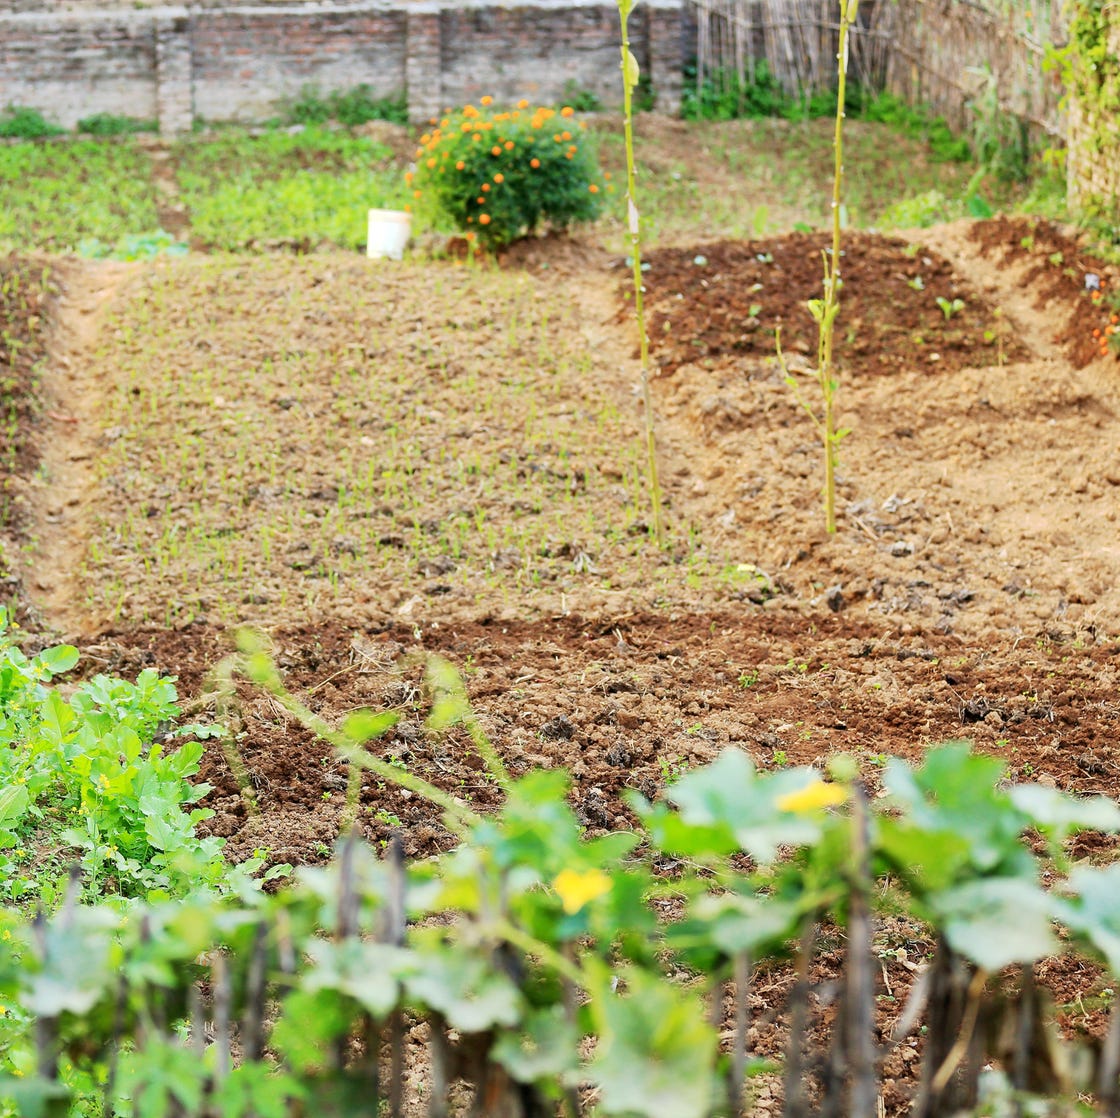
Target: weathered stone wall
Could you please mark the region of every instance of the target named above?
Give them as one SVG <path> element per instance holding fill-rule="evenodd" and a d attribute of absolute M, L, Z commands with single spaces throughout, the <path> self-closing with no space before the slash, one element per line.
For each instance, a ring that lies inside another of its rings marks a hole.
<path fill-rule="evenodd" d="M 367 83 L 378 97 L 406 92 L 413 117 L 424 120 L 444 107 L 488 93 L 502 99 L 560 100 L 569 84 L 595 92 L 608 106 L 620 100 L 617 11 L 612 0 L 532 0 L 499 6 L 491 0 L 459 0 L 452 6 L 434 0 L 258 0 L 254 3 L 203 0 L 185 6 L 119 7 L 111 0 L 65 0 L 65 7 L 42 0 L 0 1 L 0 103 L 34 107 L 66 127 L 97 111 L 157 119 L 166 133 L 188 129 L 194 120 L 261 120 L 273 114 L 277 102 L 312 84 L 325 93 Z M 651 76 L 662 108 L 672 112 L 679 103 L 682 60 L 682 0 L 646 0 L 630 19 L 635 54 Z"/>

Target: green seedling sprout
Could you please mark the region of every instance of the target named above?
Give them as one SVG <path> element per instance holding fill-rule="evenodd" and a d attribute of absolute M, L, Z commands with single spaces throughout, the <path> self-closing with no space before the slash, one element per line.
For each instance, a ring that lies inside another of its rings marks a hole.
<path fill-rule="evenodd" d="M 824 497 L 826 529 L 830 535 L 836 531 L 835 475 L 838 456 L 838 444 L 849 431 L 835 429 L 836 395 L 839 388 L 834 362 L 834 336 L 842 282 L 840 273 L 843 171 L 843 122 L 845 115 L 846 74 L 850 42 L 849 32 L 857 17 L 858 0 L 840 0 L 840 14 L 838 48 L 838 76 L 834 139 L 834 165 L 831 204 L 832 224 L 831 255 L 824 260 L 823 298 L 809 301 L 809 309 L 818 327 L 817 378 L 823 404 L 822 414 L 805 398 L 785 362 L 781 349 L 779 332 L 777 339 L 778 356 L 788 385 L 793 389 L 798 401 L 813 421 L 823 444 L 825 465 Z"/>
<path fill-rule="evenodd" d="M 661 512 L 661 494 L 658 474 L 653 410 L 650 386 L 649 347 L 644 310 L 641 271 L 641 223 L 636 201 L 632 111 L 634 91 L 640 79 L 640 68 L 630 49 L 628 19 L 633 7 L 633 0 L 618 0 L 621 29 L 621 66 L 623 81 L 624 128 L 627 172 L 627 219 L 633 277 L 636 319 L 640 343 L 640 377 L 643 405 L 647 466 L 654 534 L 658 547 L 663 546 L 664 540 Z"/>
<path fill-rule="evenodd" d="M 965 302 L 959 298 L 955 298 L 950 300 L 942 296 L 938 296 L 935 301 L 943 314 L 946 321 L 950 320 L 955 314 L 963 310 L 965 306 Z"/>

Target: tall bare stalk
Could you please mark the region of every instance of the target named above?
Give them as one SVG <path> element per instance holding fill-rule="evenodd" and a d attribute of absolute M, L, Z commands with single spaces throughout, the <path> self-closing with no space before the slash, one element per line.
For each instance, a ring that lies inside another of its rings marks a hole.
<path fill-rule="evenodd" d="M 840 12 L 837 59 L 838 63 L 837 97 L 834 136 L 834 171 L 831 202 L 832 234 L 831 254 L 824 264 L 823 299 L 809 301 L 809 308 L 818 326 L 817 378 L 823 404 L 821 414 L 805 399 L 792 375 L 786 369 L 786 381 L 794 390 L 799 401 L 813 420 L 823 444 L 825 463 L 824 505 L 827 532 L 836 532 L 836 508 L 835 477 L 839 442 L 849 432 L 835 429 L 836 399 L 839 387 L 834 360 L 834 336 L 842 283 L 840 271 L 843 170 L 843 122 L 845 114 L 846 76 L 850 42 L 850 30 L 857 17 L 858 0 L 839 0 Z M 779 358 L 785 368 L 779 342 Z"/>
<path fill-rule="evenodd" d="M 661 508 L 661 492 L 657 465 L 654 420 L 650 383 L 649 346 L 643 302 L 640 215 L 636 202 L 632 109 L 633 94 L 640 77 L 639 66 L 629 47 L 628 21 L 634 0 L 618 0 L 621 29 L 621 67 L 623 78 L 624 129 L 627 170 L 627 218 L 634 287 L 635 312 L 640 338 L 640 379 L 643 402 L 648 481 L 652 508 L 653 531 L 657 545 L 663 547 L 664 539 Z"/>

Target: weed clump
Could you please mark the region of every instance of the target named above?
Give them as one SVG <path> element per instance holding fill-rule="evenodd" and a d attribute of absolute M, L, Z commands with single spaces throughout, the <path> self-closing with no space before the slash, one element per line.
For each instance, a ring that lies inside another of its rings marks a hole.
<path fill-rule="evenodd" d="M 50 122 L 37 109 L 9 104 L 0 114 L 0 138 L 29 140 L 47 138 L 62 134 L 65 130 Z"/>
<path fill-rule="evenodd" d="M 437 225 L 448 223 L 488 249 L 499 248 L 535 230 L 543 221 L 559 227 L 596 219 L 602 209 L 603 194 L 611 188 L 598 167 L 596 154 L 583 122 L 575 122 L 573 108 L 532 107 L 523 99 L 513 110 L 495 111 L 491 97 L 482 97 L 479 108 L 470 103 L 457 112 L 448 111 L 421 140 L 414 169 L 405 175 L 414 195 L 411 207 Z"/>

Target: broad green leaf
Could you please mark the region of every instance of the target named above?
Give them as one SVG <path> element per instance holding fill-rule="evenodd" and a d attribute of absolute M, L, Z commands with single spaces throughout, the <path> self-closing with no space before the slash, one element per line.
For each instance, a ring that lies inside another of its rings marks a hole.
<path fill-rule="evenodd" d="M 0 824 L 6 825 L 19 819 L 26 811 L 30 804 L 30 797 L 26 786 L 22 784 L 15 784 L 0 790 Z"/>
<path fill-rule="evenodd" d="M 667 798 L 677 804 L 686 823 L 711 827 L 724 825 L 730 828 L 741 848 L 761 863 L 772 861 L 782 846 L 810 844 L 821 834 L 821 817 L 815 813 L 801 813 L 782 810 L 778 804 L 783 798 L 820 781 L 819 773 L 804 767 L 760 776 L 749 758 L 738 749 L 727 749 L 711 764 L 687 774 L 667 791 Z"/>
<path fill-rule="evenodd" d="M 1120 809 L 1114 801 L 1104 796 L 1096 796 L 1081 798 L 1065 794 L 1054 788 L 1048 788 L 1035 784 L 1013 786 L 1009 793 L 1012 802 L 1040 828 L 1052 830 L 1063 836 L 1071 832 L 1085 829 L 1112 832 L 1120 830 Z"/>
<path fill-rule="evenodd" d="M 562 1005 L 552 1005 L 527 1015 L 518 1031 L 502 1033 L 491 1050 L 491 1056 L 508 1071 L 513 1078 L 521 1082 L 529 1083 L 548 1078 L 558 1078 L 577 1069 L 579 1065 L 579 1033 L 574 1023 L 569 1021 Z"/>
<path fill-rule="evenodd" d="M 797 933 L 805 912 L 805 904 L 785 901 L 772 897 L 727 893 L 723 894 L 706 894 L 697 899 L 693 907 L 694 915 L 706 925 L 712 942 L 729 957 L 746 951 L 754 958 L 781 946 Z"/>
<path fill-rule="evenodd" d="M 1058 907 L 1057 901 L 1033 882 L 1018 877 L 976 880 L 930 897 L 930 904 L 947 939 L 952 948 L 984 970 L 995 971 L 1015 963 L 1026 964 L 1055 952 L 1059 946 L 1051 926 Z"/>
<path fill-rule="evenodd" d="M 1072 931 L 1088 940 L 1103 956 L 1113 975 L 1120 976 L 1120 862 L 1105 868 L 1076 867 L 1069 875 L 1067 887 L 1073 896 L 1059 900 L 1059 918 Z"/>
<path fill-rule="evenodd" d="M 636 58 L 630 50 L 624 50 L 622 57 L 622 71 L 624 84 L 631 90 L 636 88 L 640 79 L 640 68 Z"/>
<path fill-rule="evenodd" d="M 617 976 L 625 982 L 626 996 L 615 993 L 609 978 L 593 995 L 593 1010 L 600 1033 L 595 1057 L 585 1075 L 599 1088 L 602 1108 L 606 1114 L 663 1118 L 706 1118 L 713 1103 L 712 1069 L 717 1049 L 717 1036 L 708 1024 L 699 998 L 643 970 L 629 969 Z"/>
<path fill-rule="evenodd" d="M 46 649 L 38 655 L 37 660 L 52 675 L 61 674 L 73 668 L 79 662 L 79 653 L 76 647 L 68 645 L 61 645 Z"/>
<path fill-rule="evenodd" d="M 16 1113 L 22 1118 L 47 1118 L 51 1115 L 68 1112 L 67 1106 L 58 1107 L 69 1099 L 71 1094 L 69 1088 L 59 1081 L 40 1078 L 7 1076 L 0 1078 L 0 1099 L 14 1104 Z"/>
<path fill-rule="evenodd" d="M 905 820 L 884 816 L 876 821 L 876 849 L 891 870 L 897 873 L 905 881 L 917 887 L 919 892 L 939 891 L 948 888 L 969 865 L 970 851 L 968 841 L 954 831 L 939 831 L 914 827 Z"/>
<path fill-rule="evenodd" d="M 405 984 L 410 998 L 422 1005 L 442 1013 L 452 1027 L 468 1032 L 480 1032 L 497 1025 L 513 1026 L 520 1017 L 521 998 L 516 986 L 508 976 L 477 956 L 469 954 L 461 948 L 426 955 L 423 970 L 405 977 Z"/>
<path fill-rule="evenodd" d="M 368 943 L 353 938 L 339 943 L 318 939 L 309 943 L 306 950 L 314 965 L 304 979 L 304 988 L 310 991 L 332 989 L 354 1000 L 377 1019 L 384 1018 L 397 1005 L 401 991 L 400 977 L 415 970 L 416 962 L 411 951 L 381 943 Z"/>

